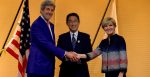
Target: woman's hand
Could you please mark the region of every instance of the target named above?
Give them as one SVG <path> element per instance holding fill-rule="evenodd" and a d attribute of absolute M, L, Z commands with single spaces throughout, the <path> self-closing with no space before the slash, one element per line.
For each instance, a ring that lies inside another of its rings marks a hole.
<path fill-rule="evenodd" d="M 84 58 L 84 59 L 88 57 L 84 54 L 77 54 L 77 56 L 80 60 L 80 58 Z"/>

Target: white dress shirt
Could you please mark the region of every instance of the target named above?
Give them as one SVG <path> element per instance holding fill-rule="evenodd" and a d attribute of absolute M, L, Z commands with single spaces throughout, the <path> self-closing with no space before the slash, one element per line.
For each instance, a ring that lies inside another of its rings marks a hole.
<path fill-rule="evenodd" d="M 72 40 L 73 35 L 72 37 L 73 33 L 74 35 L 74 36 L 76 40 L 77 42 L 78 32 L 79 31 L 73 32 L 75 33 L 71 32 L 70 30 L 71 42 Z"/>

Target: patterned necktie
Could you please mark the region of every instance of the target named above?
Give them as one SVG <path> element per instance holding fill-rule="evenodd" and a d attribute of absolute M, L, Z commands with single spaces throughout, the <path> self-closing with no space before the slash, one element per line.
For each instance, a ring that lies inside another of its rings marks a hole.
<path fill-rule="evenodd" d="M 75 38 L 75 34 L 73 32 L 72 37 L 72 42 L 73 50 L 75 50 L 76 42 L 77 40 Z M 81 60 L 80 59 L 77 63 L 77 64 L 81 64 Z"/>
<path fill-rule="evenodd" d="M 75 35 L 73 32 L 72 37 L 72 41 L 73 51 L 75 48 L 76 42 Z"/>

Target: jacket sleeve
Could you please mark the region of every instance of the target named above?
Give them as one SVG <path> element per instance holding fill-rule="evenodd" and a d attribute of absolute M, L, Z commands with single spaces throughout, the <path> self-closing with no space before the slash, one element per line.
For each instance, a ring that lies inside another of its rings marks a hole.
<path fill-rule="evenodd" d="M 84 38 L 83 39 L 84 43 L 82 43 L 83 45 L 83 50 L 82 54 L 86 54 L 87 53 L 92 52 L 92 48 L 90 36 L 89 34 L 87 34 L 83 35 Z M 86 62 L 90 60 L 91 59 L 81 59 L 82 62 Z"/>
<path fill-rule="evenodd" d="M 52 54 L 58 57 L 59 57 L 63 58 L 64 56 L 65 51 L 55 46 L 47 37 L 43 30 L 43 26 L 39 26 L 38 24 L 33 24 L 31 28 L 31 37 L 32 41 L 36 41 L 35 42 L 38 47 L 43 49 L 44 50 L 41 52 L 45 53 Z"/>
<path fill-rule="evenodd" d="M 57 47 L 64 48 L 63 45 L 64 47 L 63 43 L 63 40 L 61 36 L 62 35 L 60 35 L 57 42 Z"/>
<path fill-rule="evenodd" d="M 63 41 L 62 37 L 60 35 L 57 42 L 57 47 L 62 48 L 64 48 Z M 62 62 L 64 60 L 65 62 L 66 58 L 65 57 L 63 58 L 58 57 L 58 60 L 59 58 Z"/>
<path fill-rule="evenodd" d="M 120 71 L 122 72 L 126 72 L 127 70 L 127 56 L 126 49 L 126 45 L 125 41 L 123 37 L 122 36 L 119 43 L 120 43 L 119 47 L 120 45 L 120 53 L 119 51 L 120 55 Z"/>
<path fill-rule="evenodd" d="M 95 58 L 101 54 L 102 52 L 100 48 L 99 49 L 99 45 L 95 50 L 91 52 L 86 54 L 87 58 L 87 60 L 90 60 Z"/>
<path fill-rule="evenodd" d="M 88 34 L 85 39 L 86 40 L 85 43 L 84 48 L 86 53 L 92 52 L 92 47 L 90 37 Z"/>

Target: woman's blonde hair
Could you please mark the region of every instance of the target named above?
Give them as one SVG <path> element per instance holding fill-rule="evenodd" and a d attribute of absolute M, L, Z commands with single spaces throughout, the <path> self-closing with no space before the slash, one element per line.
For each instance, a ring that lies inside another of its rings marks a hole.
<path fill-rule="evenodd" d="M 116 27 L 116 23 L 115 19 L 112 18 L 112 17 L 109 17 L 105 18 L 102 22 L 102 28 L 103 28 L 108 25 L 112 25 Z"/>

